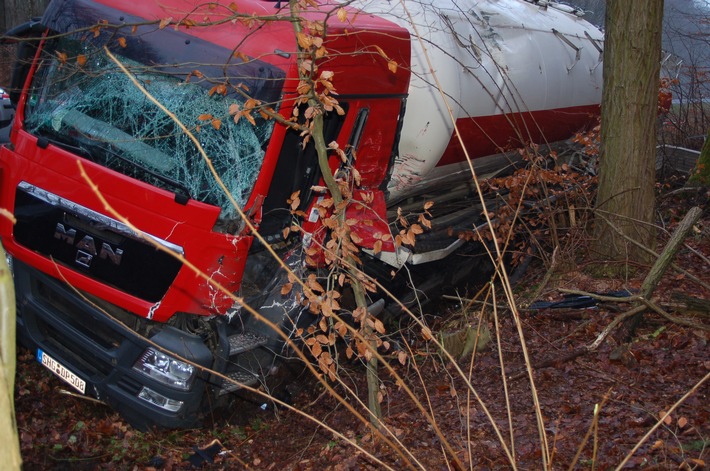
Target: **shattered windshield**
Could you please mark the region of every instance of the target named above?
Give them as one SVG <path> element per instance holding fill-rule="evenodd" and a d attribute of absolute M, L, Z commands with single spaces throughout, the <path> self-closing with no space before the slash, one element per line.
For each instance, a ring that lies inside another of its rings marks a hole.
<path fill-rule="evenodd" d="M 188 135 L 183 132 L 173 119 L 148 98 L 106 54 L 103 48 L 90 42 L 63 37 L 52 41 L 44 50 L 44 57 L 36 74 L 26 110 L 26 130 L 118 172 L 178 194 L 221 207 L 221 219 L 237 218 L 236 212 Z M 116 56 L 142 86 L 195 134 L 234 199 L 243 206 L 248 198 L 261 167 L 266 145 L 273 127 L 273 121 L 263 119 L 255 112 L 253 125 L 246 118 L 235 122 L 229 114 L 230 106 L 243 108 L 244 100 L 239 94 L 214 94 L 214 83 L 206 81 L 196 65 L 194 76 L 169 72 L 169 67 L 146 64 L 122 55 L 118 50 Z"/>

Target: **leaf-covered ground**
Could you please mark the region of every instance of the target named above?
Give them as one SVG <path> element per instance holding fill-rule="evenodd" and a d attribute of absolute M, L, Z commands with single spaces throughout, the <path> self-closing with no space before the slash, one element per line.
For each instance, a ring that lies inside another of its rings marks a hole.
<path fill-rule="evenodd" d="M 710 372 L 710 332 L 699 327 L 683 326 L 648 311 L 630 343 L 624 344 L 611 335 L 597 350 L 571 358 L 571 354 L 592 343 L 608 324 L 629 306 L 619 303 L 604 303 L 594 308 L 572 309 L 521 310 L 522 327 L 534 373 L 535 382 L 553 469 L 567 469 L 581 448 L 575 469 L 614 469 L 670 407 Z M 106 407 L 65 393 L 63 384 L 41 367 L 27 350 L 19 350 L 15 405 L 25 469 L 191 469 L 201 457 L 204 469 L 312 470 L 380 469 L 384 467 L 304 417 L 288 410 L 261 409 L 259 403 L 242 403 L 231 418 L 223 414 L 201 430 L 137 432 Z M 405 469 L 408 462 L 419 468 L 434 470 L 455 469 L 452 458 L 443 451 L 442 435 L 467 469 L 510 469 L 510 465 L 480 403 L 484 403 L 500 430 L 504 441 L 510 445 L 509 419 L 514 428 L 514 454 L 520 469 L 542 469 L 541 446 L 522 350 L 510 312 L 500 306 L 499 342 L 491 319 L 493 342 L 475 355 L 473 367 L 470 356 L 458 363 L 482 402 L 477 401 L 453 366 L 428 346 L 414 328 L 404 335 L 415 354 L 406 366 L 398 365 L 397 371 L 412 388 L 426 411 L 434 416 L 440 435 L 395 380 L 384 372 L 383 409 L 385 421 L 406 452 L 398 452 L 376 438 L 312 379 L 302 378 L 293 386 L 293 405 L 339 431 L 393 469 Z M 707 381 L 685 400 L 645 442 L 626 464 L 631 469 L 706 469 L 710 460 L 710 387 Z M 572 265 L 573 269 L 561 270 L 542 290 L 542 299 L 561 299 L 560 288 L 599 292 L 638 288 L 647 269 L 625 279 L 592 279 L 581 266 Z M 677 271 L 669 270 L 653 296 L 672 314 L 705 326 L 710 325 L 709 314 L 678 309 L 677 293 L 709 300 L 710 292 Z M 710 283 L 710 216 L 707 211 L 675 261 L 705 283 Z M 366 397 L 363 369 L 355 363 L 343 365 L 343 379 L 353 390 L 336 389 L 346 397 Z M 669 232 L 692 202 L 671 198 L 659 202 L 659 211 Z M 532 267 L 516 288 L 522 304 L 541 282 L 545 269 Z M 461 314 L 459 306 L 443 305 L 447 312 L 431 319 L 434 331 Z M 510 402 L 510 419 L 507 412 L 498 348 L 502 353 Z M 662 230 L 659 236 L 659 251 L 669 237 Z M 702 196 L 700 203 L 707 209 L 707 195 Z"/>

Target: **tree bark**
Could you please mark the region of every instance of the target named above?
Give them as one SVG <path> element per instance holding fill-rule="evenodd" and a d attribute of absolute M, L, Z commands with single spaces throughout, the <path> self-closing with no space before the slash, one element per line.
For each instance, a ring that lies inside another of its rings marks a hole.
<path fill-rule="evenodd" d="M 19 470 L 21 466 L 21 461 L 18 436 L 14 408 L 14 383 L 16 363 L 15 336 L 15 301 L 13 279 L 7 263 L 4 248 L 0 244 L 0 438 L 0 459 L 6 469 Z"/>
<path fill-rule="evenodd" d="M 665 248 L 652 267 L 641 286 L 641 294 L 645 299 L 650 299 L 652 294 L 666 270 L 671 263 L 676 253 L 680 249 L 691 230 L 702 214 L 702 209 L 696 206 L 690 209 L 686 215 L 676 228 Z"/>
<path fill-rule="evenodd" d="M 606 29 L 604 51 L 604 87 L 602 101 L 602 113 L 599 182 L 597 211 L 606 213 L 610 222 L 615 225 L 627 236 L 637 240 L 646 247 L 652 247 L 655 240 L 655 230 L 653 226 L 655 170 L 656 124 L 659 83 L 663 0 L 645 0 L 641 2 L 630 2 L 626 0 L 609 0 L 606 12 Z M 595 250 L 602 258 L 617 261 L 633 261 L 645 263 L 650 261 L 649 253 L 629 243 L 604 221 L 597 217 L 595 233 L 596 239 Z"/>

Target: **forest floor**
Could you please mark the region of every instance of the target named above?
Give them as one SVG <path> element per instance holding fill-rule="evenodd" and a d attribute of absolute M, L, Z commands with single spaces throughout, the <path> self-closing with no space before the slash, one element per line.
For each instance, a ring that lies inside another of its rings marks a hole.
<path fill-rule="evenodd" d="M 496 340 L 495 325 L 488 319 L 494 340 L 486 348 L 455 363 L 442 358 L 413 328 L 401 334 L 414 352 L 405 366 L 393 361 L 399 374 L 434 419 L 435 428 L 397 381 L 383 371 L 383 419 L 400 445 L 394 447 L 377 438 L 313 379 L 300 378 L 292 389 L 292 405 L 352 439 L 361 450 L 294 411 L 260 407 L 259 403 L 242 403 L 232 418 L 222 414 L 203 429 L 138 432 L 107 407 L 67 393 L 63 383 L 38 364 L 29 350 L 19 350 L 15 403 L 24 469 L 191 469 L 320 470 L 361 470 L 417 468 L 431 470 L 457 469 L 457 459 L 464 469 L 511 469 L 511 464 L 483 408 L 483 403 L 501 432 L 502 440 L 510 447 L 509 422 L 513 428 L 515 460 L 519 469 L 543 469 L 542 446 L 521 344 L 511 312 L 502 305 L 498 309 L 500 340 Z M 562 288 L 598 293 L 639 288 L 649 267 L 640 267 L 623 279 L 601 279 L 588 276 L 584 260 L 572 260 L 560 266 L 540 290 L 546 270 L 541 264 L 531 266 L 515 288 L 521 306 L 520 319 L 542 417 L 551 469 L 614 469 L 670 408 L 710 372 L 710 314 L 678 307 L 678 294 L 709 300 L 710 292 L 684 274 L 668 269 L 654 294 L 654 299 L 674 315 L 706 327 L 680 325 L 649 311 L 628 343 L 612 334 L 595 350 L 573 356 L 593 341 L 630 304 L 605 302 L 589 308 L 525 309 L 531 295 L 539 289 L 538 299 L 553 301 L 563 299 Z M 705 382 L 686 398 L 641 445 L 624 467 L 633 469 L 706 469 L 710 464 L 710 382 Z M 707 193 L 695 192 L 696 202 L 680 194 L 660 196 L 657 207 L 664 229 L 659 231 L 658 252 L 662 249 L 675 226 L 692 204 L 700 204 L 705 213 L 674 261 L 703 282 L 710 285 L 710 217 Z M 336 390 L 354 404 L 353 395 L 366 399 L 366 387 L 362 365 L 343 361 L 341 376 L 350 390 L 335 385 Z M 428 318 L 434 332 L 453 322 L 461 322 L 462 310 L 455 302 L 441 302 L 442 313 Z M 506 407 L 501 368 L 505 369 L 510 406 Z M 456 369 L 457 364 L 473 385 L 470 390 Z M 444 448 L 448 443 L 456 458 Z"/>

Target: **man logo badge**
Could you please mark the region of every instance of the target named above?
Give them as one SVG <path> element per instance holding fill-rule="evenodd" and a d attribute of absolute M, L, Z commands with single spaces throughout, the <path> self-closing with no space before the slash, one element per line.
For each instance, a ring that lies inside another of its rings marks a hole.
<path fill-rule="evenodd" d="M 85 235 L 77 241 L 77 233 L 76 229 L 66 227 L 61 223 L 57 223 L 55 230 L 54 237 L 56 239 L 62 240 L 68 244 L 74 246 L 77 250 L 75 259 L 75 263 L 84 267 L 89 268 L 95 256 L 97 256 L 101 259 L 109 261 L 115 265 L 120 265 L 122 260 L 123 250 L 119 248 L 115 248 L 105 242 L 101 242 L 100 249 L 97 249 L 97 243 L 93 237 Z"/>

